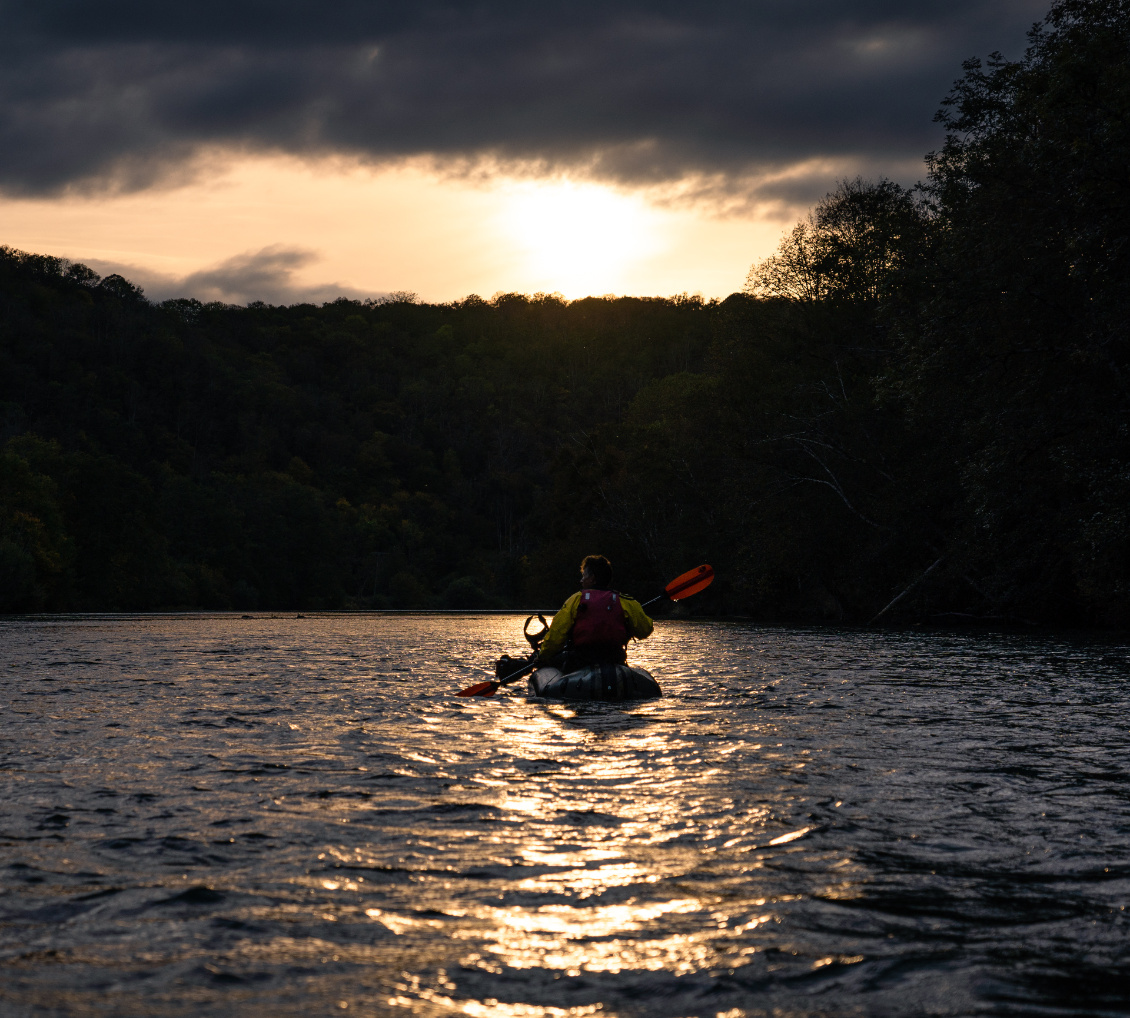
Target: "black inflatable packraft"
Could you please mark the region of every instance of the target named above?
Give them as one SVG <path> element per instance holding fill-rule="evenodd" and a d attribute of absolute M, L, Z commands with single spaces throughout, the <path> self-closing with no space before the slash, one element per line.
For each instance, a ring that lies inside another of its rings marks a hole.
<path fill-rule="evenodd" d="M 594 664 L 565 674 L 555 668 L 547 667 L 540 668 L 531 675 L 528 681 L 528 695 L 550 699 L 597 701 L 619 701 L 649 699 L 663 696 L 660 687 L 651 674 L 643 669 L 621 664 Z"/>

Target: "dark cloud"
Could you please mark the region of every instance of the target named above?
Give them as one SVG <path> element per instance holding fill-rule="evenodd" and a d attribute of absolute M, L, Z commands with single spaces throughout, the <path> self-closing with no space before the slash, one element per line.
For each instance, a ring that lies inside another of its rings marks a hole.
<path fill-rule="evenodd" d="M 908 0 L 731 0 L 701 3 L 638 3 L 394 2 L 263 0 L 161 4 L 136 0 L 0 0 L 0 186 L 14 193 L 47 193 L 73 185 L 140 187 L 190 169 L 194 154 L 216 145 L 310 154 L 341 153 L 378 160 L 427 155 L 456 168 L 491 159 L 582 171 L 630 182 L 658 183 L 696 175 L 723 186 L 738 181 L 765 196 L 793 200 L 840 167 L 900 174 L 940 141 L 931 117 L 966 57 L 998 49 L 1019 56 L 1027 27 L 1044 12 L 1045 0 Z M 808 161 L 808 170 L 783 172 Z"/>
<path fill-rule="evenodd" d="M 148 299 L 158 301 L 184 297 L 242 305 L 258 300 L 277 305 L 328 302 L 344 296 L 351 299 L 380 298 L 387 296 L 383 293 L 365 292 L 335 283 L 309 285 L 297 282 L 294 277 L 296 271 L 318 261 L 318 255 L 310 250 L 280 246 L 271 246 L 258 251 L 238 255 L 209 268 L 181 277 L 165 275 L 137 266 L 98 260 L 86 260 L 101 275 L 120 274 L 142 289 Z"/>

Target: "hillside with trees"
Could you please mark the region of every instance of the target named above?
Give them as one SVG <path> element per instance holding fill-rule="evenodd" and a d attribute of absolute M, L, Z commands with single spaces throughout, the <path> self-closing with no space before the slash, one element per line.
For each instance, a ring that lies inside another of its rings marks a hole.
<path fill-rule="evenodd" d="M 1023 60 L 969 61 L 939 115 L 948 133 L 921 186 L 909 191 L 890 181 L 844 181 L 750 274 L 745 291 L 721 301 L 504 295 L 437 305 L 402 299 L 277 307 L 147 301 L 128 281 L 54 258 L 2 249 L 0 279 L 0 610 L 467 608 L 554 605 L 573 588 L 578 559 L 591 550 L 609 554 L 626 589 L 642 594 L 698 561 L 712 561 L 720 578 L 696 608 L 785 621 L 954 620 L 1020 620 L 1053 625 L 1126 625 L 1130 620 L 1130 394 L 1127 345 L 1130 238 L 1126 197 L 1130 103 L 1130 3 L 1060 0 L 1033 33 Z"/>

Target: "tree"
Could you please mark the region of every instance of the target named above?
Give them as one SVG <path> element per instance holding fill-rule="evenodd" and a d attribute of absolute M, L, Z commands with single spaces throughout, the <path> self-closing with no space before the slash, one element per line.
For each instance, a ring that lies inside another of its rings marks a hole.
<path fill-rule="evenodd" d="M 970 60 L 938 116 L 949 132 L 943 150 L 931 156 L 927 200 L 937 221 L 936 243 L 914 311 L 899 316 L 903 358 L 895 373 L 920 429 L 942 435 L 962 465 L 963 540 L 994 611 L 1055 619 L 1126 618 L 1130 558 L 1124 506 L 1130 504 L 1128 346 L 1130 299 L 1130 209 L 1125 198 L 1125 169 L 1130 153 L 1130 5 L 1122 0 L 1059 0 L 1032 33 L 1023 59 L 1011 63 L 995 53 L 986 65 Z"/>
<path fill-rule="evenodd" d="M 915 194 L 886 179 L 870 182 L 860 179 L 845 181 L 818 203 L 812 213 L 785 238 L 776 254 L 749 269 L 744 291 L 755 296 L 808 302 L 821 301 L 874 304 L 899 280 L 909 266 L 918 262 L 925 256 L 926 223 L 923 209 Z"/>
<path fill-rule="evenodd" d="M 67 534 L 54 483 L 49 477 L 36 471 L 12 447 L 0 452 L 0 611 L 37 611 L 59 599 L 73 553 L 72 543 Z"/>

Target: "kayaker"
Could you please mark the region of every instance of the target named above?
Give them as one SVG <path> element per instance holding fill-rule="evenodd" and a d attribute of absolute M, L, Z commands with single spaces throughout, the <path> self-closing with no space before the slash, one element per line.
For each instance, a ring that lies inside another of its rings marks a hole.
<path fill-rule="evenodd" d="M 626 646 L 631 638 L 645 639 L 653 632 L 653 623 L 637 601 L 612 589 L 612 566 L 604 555 L 588 555 L 581 563 L 581 590 L 570 597 L 555 615 L 539 650 L 538 660 L 540 664 L 556 667 L 565 673 L 590 664 L 621 664 L 626 662 Z"/>

